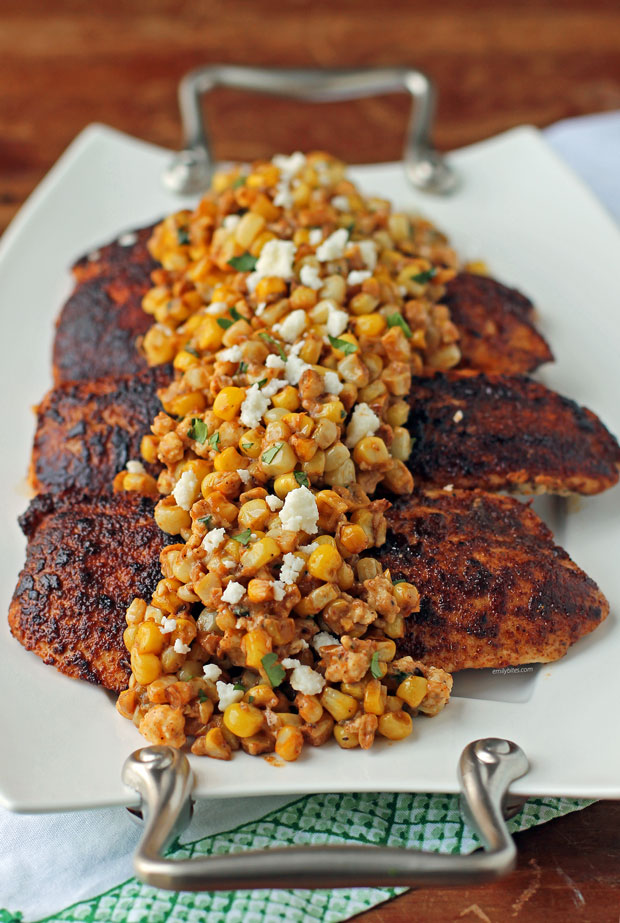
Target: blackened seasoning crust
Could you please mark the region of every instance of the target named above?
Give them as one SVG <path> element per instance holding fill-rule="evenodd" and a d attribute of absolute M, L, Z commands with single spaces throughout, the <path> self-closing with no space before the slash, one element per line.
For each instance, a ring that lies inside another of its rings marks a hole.
<path fill-rule="evenodd" d="M 19 522 L 28 539 L 27 554 L 9 610 L 9 622 L 12 633 L 23 646 L 67 675 L 100 684 L 117 692 L 126 687 L 129 674 L 128 654 L 123 643 L 126 608 L 135 596 L 150 598 L 161 576 L 158 553 L 171 540 L 158 529 L 153 517 L 154 501 L 133 493 L 94 496 L 72 491 L 59 495 L 42 495 L 34 499 Z"/>

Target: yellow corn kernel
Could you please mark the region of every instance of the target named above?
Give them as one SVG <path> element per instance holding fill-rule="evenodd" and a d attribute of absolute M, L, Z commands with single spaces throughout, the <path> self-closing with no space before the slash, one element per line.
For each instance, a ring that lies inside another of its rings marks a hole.
<path fill-rule="evenodd" d="M 244 468 L 248 465 L 246 459 L 232 446 L 222 450 L 215 458 L 213 463 L 215 471 L 219 472 L 236 471 L 240 468 Z"/>
<path fill-rule="evenodd" d="M 330 400 L 318 407 L 315 416 L 320 419 L 326 419 L 338 424 L 342 424 L 346 416 L 346 412 L 344 406 L 340 400 Z"/>
<path fill-rule="evenodd" d="M 253 211 L 248 211 L 242 217 L 235 229 L 234 234 L 237 243 L 246 250 L 247 250 L 256 236 L 263 228 L 265 224 L 265 218 L 257 212 Z"/>
<path fill-rule="evenodd" d="M 245 389 L 232 386 L 222 388 L 216 397 L 213 406 L 213 411 L 221 420 L 230 421 L 236 417 L 242 404 L 245 399 Z"/>
<path fill-rule="evenodd" d="M 272 514 L 266 503 L 263 499 L 253 499 L 244 503 L 239 510 L 238 519 L 239 526 L 243 529 L 249 528 L 254 532 L 257 530 L 263 530 L 268 520 Z"/>
<path fill-rule="evenodd" d="M 192 753 L 222 760 L 230 760 L 232 753 L 231 749 L 219 727 L 213 727 L 205 735 L 197 738 L 191 748 Z"/>
<path fill-rule="evenodd" d="M 223 720 L 226 727 L 238 737 L 244 738 L 252 736 L 260 731 L 263 726 L 263 713 L 253 705 L 243 702 L 239 702 L 227 706 L 224 712 L 224 716 Z"/>
<path fill-rule="evenodd" d="M 272 650 L 272 642 L 270 637 L 267 632 L 259 628 L 250 631 L 241 639 L 241 647 L 245 655 L 246 661 L 246 665 L 256 670 L 262 670 L 262 658 Z"/>
<path fill-rule="evenodd" d="M 308 414 L 301 412 L 303 413 L 289 413 L 282 418 L 282 422 L 286 423 L 293 432 L 303 436 L 310 436 L 313 432 L 315 428 L 314 422 Z"/>
<path fill-rule="evenodd" d="M 274 712 L 281 725 L 286 726 L 292 726 L 299 727 L 304 723 L 298 714 L 287 712 Z"/>
<path fill-rule="evenodd" d="M 333 735 L 340 747 L 344 749 L 352 749 L 359 746 L 359 735 L 357 731 L 342 725 L 336 724 L 333 729 Z"/>
<path fill-rule="evenodd" d="M 252 544 L 243 554 L 241 560 L 245 574 L 254 573 L 262 567 L 266 566 L 269 562 L 280 556 L 281 552 L 279 547 L 275 540 L 269 536 L 265 536 Z"/>
<path fill-rule="evenodd" d="M 193 589 L 196 594 L 203 603 L 206 606 L 212 603 L 212 593 L 214 589 L 221 587 L 221 583 L 218 577 L 212 573 L 207 573 L 193 584 Z"/>
<path fill-rule="evenodd" d="M 274 406 L 280 408 L 284 408 L 291 413 L 295 411 L 301 406 L 297 389 L 290 385 L 289 385 L 273 396 L 271 400 Z"/>
<path fill-rule="evenodd" d="M 422 676 L 409 676 L 397 687 L 397 695 L 407 703 L 412 708 L 417 708 L 425 697 L 428 684 L 426 678 Z"/>
<path fill-rule="evenodd" d="M 294 452 L 288 443 L 281 442 L 276 444 L 268 446 L 261 454 L 261 464 L 264 471 L 269 477 L 274 478 L 293 471 L 297 464 L 297 458 Z M 280 448 L 274 453 L 277 444 Z M 266 461 L 266 457 L 271 460 Z"/>
<path fill-rule="evenodd" d="M 388 462 L 390 457 L 386 444 L 380 437 L 374 436 L 366 436 L 359 441 L 355 447 L 353 453 L 354 462 L 363 470 L 368 470 L 383 466 Z"/>
<path fill-rule="evenodd" d="M 287 291 L 287 284 L 283 279 L 271 276 L 261 279 L 258 283 L 255 290 L 255 296 L 258 302 L 265 301 L 271 297 L 277 295 L 284 295 Z"/>
<path fill-rule="evenodd" d="M 293 761 L 297 760 L 301 753 L 303 748 L 304 738 L 302 732 L 298 727 L 290 725 L 285 725 L 278 730 L 275 745 L 275 751 L 278 756 L 287 761 Z"/>
<path fill-rule="evenodd" d="M 322 477 L 325 469 L 325 451 L 318 449 L 310 460 L 302 462 L 302 469 L 309 479 L 320 478 Z"/>
<path fill-rule="evenodd" d="M 138 625 L 128 625 L 128 627 L 124 630 L 123 635 L 123 641 L 125 646 L 128 651 L 131 651 L 135 641 Z"/>
<path fill-rule="evenodd" d="M 159 501 L 155 508 L 154 517 L 156 522 L 160 529 L 170 535 L 179 535 L 182 530 L 191 528 L 191 518 L 190 513 L 177 505 L 172 496 Z"/>
<path fill-rule="evenodd" d="M 350 683 L 342 682 L 340 685 L 340 690 L 344 693 L 353 697 L 359 701 L 363 701 L 365 693 L 365 684 L 361 682 Z"/>
<path fill-rule="evenodd" d="M 380 716 L 386 711 L 387 688 L 377 679 L 373 678 L 367 683 L 364 696 L 364 712 Z"/>
<path fill-rule="evenodd" d="M 140 448 L 140 452 L 142 456 L 147 463 L 155 463 L 157 460 L 157 441 L 155 437 L 151 435 L 146 435 L 142 437 Z"/>
<path fill-rule="evenodd" d="M 488 266 L 485 261 L 479 260 L 468 262 L 465 267 L 468 272 L 479 275 L 488 276 L 489 274 L 489 270 Z"/>
<path fill-rule="evenodd" d="M 409 416 L 410 410 L 409 404 L 405 401 L 398 400 L 391 405 L 387 410 L 385 414 L 385 418 L 388 424 L 393 427 L 402 426 L 407 422 Z"/>
<path fill-rule="evenodd" d="M 350 343 L 359 348 L 358 342 L 355 336 L 347 331 L 339 335 L 338 339 L 346 341 Z M 342 358 L 346 355 L 342 350 L 338 349 L 332 345 L 332 348 L 335 354 L 338 358 Z"/>
<path fill-rule="evenodd" d="M 209 460 L 195 458 L 197 459 L 190 459 L 183 463 L 180 470 L 176 473 L 179 475 L 185 471 L 191 471 L 196 477 L 199 483 L 211 472 L 211 463 Z"/>
<path fill-rule="evenodd" d="M 316 724 L 321 718 L 324 712 L 319 700 L 315 695 L 309 695 L 298 693 L 295 699 L 295 704 L 297 705 L 299 714 L 303 721 L 309 724 Z"/>
<path fill-rule="evenodd" d="M 206 408 L 206 403 L 204 395 L 198 391 L 180 395 L 164 405 L 166 411 L 177 416 L 184 416 L 193 411 L 197 412 L 202 411 Z"/>
<path fill-rule="evenodd" d="M 405 636 L 405 622 L 403 616 L 399 614 L 388 623 L 385 624 L 383 630 L 387 637 L 394 639 L 398 639 Z"/>
<path fill-rule="evenodd" d="M 178 352 L 173 361 L 174 368 L 182 372 L 186 371 L 193 366 L 199 363 L 198 357 L 184 349 L 183 349 Z"/>
<path fill-rule="evenodd" d="M 375 311 L 375 309 L 379 303 L 379 300 L 375 297 L 365 292 L 360 292 L 353 297 L 349 302 L 349 311 L 355 315 L 368 315 Z"/>
<path fill-rule="evenodd" d="M 308 311 L 315 306 L 317 299 L 317 294 L 313 289 L 302 285 L 299 285 L 292 293 L 290 297 L 290 304 L 292 309 L 302 309 Z"/>
<path fill-rule="evenodd" d="M 379 717 L 378 728 L 379 733 L 383 736 L 391 740 L 400 740 L 406 738 L 411 734 L 413 727 L 413 723 L 410 715 L 402 711 L 387 711 Z"/>
<path fill-rule="evenodd" d="M 403 709 L 404 701 L 399 697 L 395 695 L 388 695 L 386 699 L 386 711 L 399 711 Z"/>
<path fill-rule="evenodd" d="M 355 319 L 355 329 L 357 336 L 375 337 L 379 336 L 385 331 L 386 325 L 386 319 L 380 314 L 376 312 L 359 316 Z"/>
<path fill-rule="evenodd" d="M 355 714 L 358 708 L 358 701 L 354 698 L 339 691 L 331 687 L 326 687 L 320 697 L 320 701 L 323 706 L 332 716 L 337 722 L 349 719 Z"/>
<path fill-rule="evenodd" d="M 271 200 L 263 193 L 259 193 L 252 205 L 250 211 L 259 214 L 268 222 L 274 221 L 278 219 L 280 215 L 280 211 L 278 207 L 274 206 Z"/>
<path fill-rule="evenodd" d="M 150 366 L 155 366 L 172 361 L 176 350 L 175 339 L 171 334 L 166 332 L 156 325 L 152 325 L 147 331 L 144 337 L 142 345 L 147 361 Z"/>
<path fill-rule="evenodd" d="M 356 524 L 351 523 L 342 527 L 339 534 L 339 540 L 344 549 L 350 554 L 358 554 L 368 548 L 368 539 L 366 534 L 362 527 Z"/>
<path fill-rule="evenodd" d="M 163 649 L 166 640 L 159 627 L 154 621 L 143 621 L 138 627 L 135 639 L 135 643 L 140 654 L 149 653 L 159 654 Z"/>
<path fill-rule="evenodd" d="M 240 438 L 238 444 L 239 450 L 247 457 L 255 459 L 260 455 L 262 442 L 262 432 L 256 429 L 252 429 L 244 433 Z"/>
<path fill-rule="evenodd" d="M 128 625 L 137 625 L 144 619 L 147 607 L 147 605 L 144 599 L 137 597 L 132 600 L 132 601 L 126 611 L 126 620 Z"/>
<path fill-rule="evenodd" d="M 141 653 L 134 647 L 131 653 L 131 669 L 137 683 L 142 686 L 146 686 L 155 680 L 160 676 L 162 669 L 161 660 L 155 653 Z"/>
<path fill-rule="evenodd" d="M 408 430 L 401 426 L 397 426 L 393 428 L 393 439 L 390 448 L 390 453 L 393 457 L 402 461 L 407 461 L 411 453 L 412 447 L 412 440 Z"/>
<path fill-rule="evenodd" d="M 336 542 L 334 537 L 330 535 L 320 535 L 313 538 L 313 543 L 317 543 L 321 546 L 329 545 L 335 548 L 336 546 Z"/>
<path fill-rule="evenodd" d="M 278 704 L 279 700 L 272 687 L 265 683 L 261 683 L 250 688 L 244 695 L 244 701 L 257 706 L 275 708 Z"/>
<path fill-rule="evenodd" d="M 310 555 L 307 564 L 308 570 L 311 575 L 326 582 L 335 582 L 338 571 L 342 563 L 342 558 L 336 547 L 330 544 L 320 544 Z"/>
<path fill-rule="evenodd" d="M 220 347 L 223 339 L 224 329 L 219 325 L 214 317 L 207 315 L 203 320 L 196 332 L 198 347 L 201 350 L 213 352 L 217 351 Z"/>
<path fill-rule="evenodd" d="M 394 641 L 390 640 L 384 640 L 382 641 L 377 641 L 376 644 L 377 659 L 379 663 L 386 663 L 392 661 L 396 653 L 396 645 Z"/>
<path fill-rule="evenodd" d="M 400 581 L 394 587 L 393 594 L 401 610 L 404 614 L 408 615 L 412 612 L 418 611 L 420 599 L 419 593 L 416 587 L 411 583 L 404 581 Z"/>
<path fill-rule="evenodd" d="M 122 716 L 131 720 L 139 704 L 137 695 L 134 689 L 128 689 L 121 692 L 117 700 L 116 705 L 117 710 Z"/>

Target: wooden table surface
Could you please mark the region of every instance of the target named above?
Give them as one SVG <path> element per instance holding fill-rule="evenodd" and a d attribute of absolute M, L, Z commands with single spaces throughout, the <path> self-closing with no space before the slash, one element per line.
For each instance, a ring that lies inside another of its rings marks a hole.
<path fill-rule="evenodd" d="M 439 85 L 440 99 L 435 137 L 440 149 L 456 148 L 526 121 L 542 126 L 564 117 L 620 107 L 620 6 L 616 0 L 519 0 L 394 0 L 382 4 L 374 0 L 107 0 L 1 0 L 0 23 L 0 231 L 74 136 L 87 124 L 96 120 L 173 149 L 182 143 L 176 100 L 177 81 L 189 69 L 207 63 L 331 67 L 411 64 L 427 71 Z M 364 923 L 390 923 L 450 921 L 579 921 L 617 923 L 620 915 L 620 803 L 601 803 L 518 836 L 519 868 L 505 881 L 483 887 L 411 892 L 362 916 Z M 390 160 L 400 156 L 408 103 L 401 95 L 317 108 L 221 90 L 207 101 L 219 157 L 246 159 L 294 149 L 324 148 L 354 162 Z"/>

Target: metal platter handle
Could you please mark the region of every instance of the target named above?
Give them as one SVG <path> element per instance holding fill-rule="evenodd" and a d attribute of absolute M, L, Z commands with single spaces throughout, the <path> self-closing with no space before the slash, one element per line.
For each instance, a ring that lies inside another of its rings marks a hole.
<path fill-rule="evenodd" d="M 374 886 L 424 886 L 471 885 L 497 878 L 511 871 L 515 864 L 516 848 L 504 821 L 503 812 L 510 784 L 528 771 L 528 759 L 517 745 L 504 739 L 488 738 L 469 743 L 458 761 L 463 813 L 483 844 L 484 849 L 465 856 L 416 851 L 403 848 L 348 845 L 299 846 L 177 860 L 162 857 L 164 849 L 190 821 L 193 778 L 188 759 L 179 750 L 158 746 L 137 750 L 129 757 L 123 768 L 123 781 L 141 796 L 145 827 L 134 857 L 134 867 L 137 877 L 150 886 L 177 891 L 208 891 L 269 888 L 302 889 Z"/>
<path fill-rule="evenodd" d="M 183 78 L 179 87 L 179 100 L 186 148 L 176 155 L 163 176 L 164 185 L 177 194 L 197 194 L 208 187 L 214 163 L 208 130 L 202 109 L 202 96 L 219 86 L 286 97 L 308 102 L 337 101 L 402 91 L 411 94 L 413 106 L 403 154 L 404 169 L 409 182 L 418 189 L 426 192 L 444 194 L 452 191 L 456 185 L 456 177 L 452 169 L 434 148 L 431 137 L 436 95 L 433 83 L 427 75 L 418 70 L 405 68 L 384 68 L 353 70 L 277 69 L 214 65 L 191 71 Z"/>

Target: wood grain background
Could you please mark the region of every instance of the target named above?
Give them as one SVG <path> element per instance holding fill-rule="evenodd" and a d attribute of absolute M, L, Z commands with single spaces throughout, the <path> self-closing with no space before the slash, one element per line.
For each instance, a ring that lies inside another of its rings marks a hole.
<path fill-rule="evenodd" d="M 71 140 L 88 122 L 101 121 L 137 136 L 175 149 L 182 144 L 175 88 L 180 77 L 191 68 L 208 63 L 325 67 L 409 65 L 425 69 L 438 83 L 440 99 L 435 138 L 442 150 L 458 147 L 527 121 L 542 127 L 560 118 L 620 107 L 620 5 L 617 0 L 397 0 L 208 0 L 1 0 L 0 11 L 0 231 Z M 412 892 L 363 916 L 365 923 L 468 921 L 490 923 L 521 921 L 617 923 L 620 913 L 620 804 L 603 803 L 518 836 L 519 868 L 505 881 L 479 888 Z M 318 108 L 222 90 L 206 102 L 220 157 L 244 159 L 302 148 L 323 147 L 355 163 L 399 158 L 408 104 L 402 95 Z"/>

